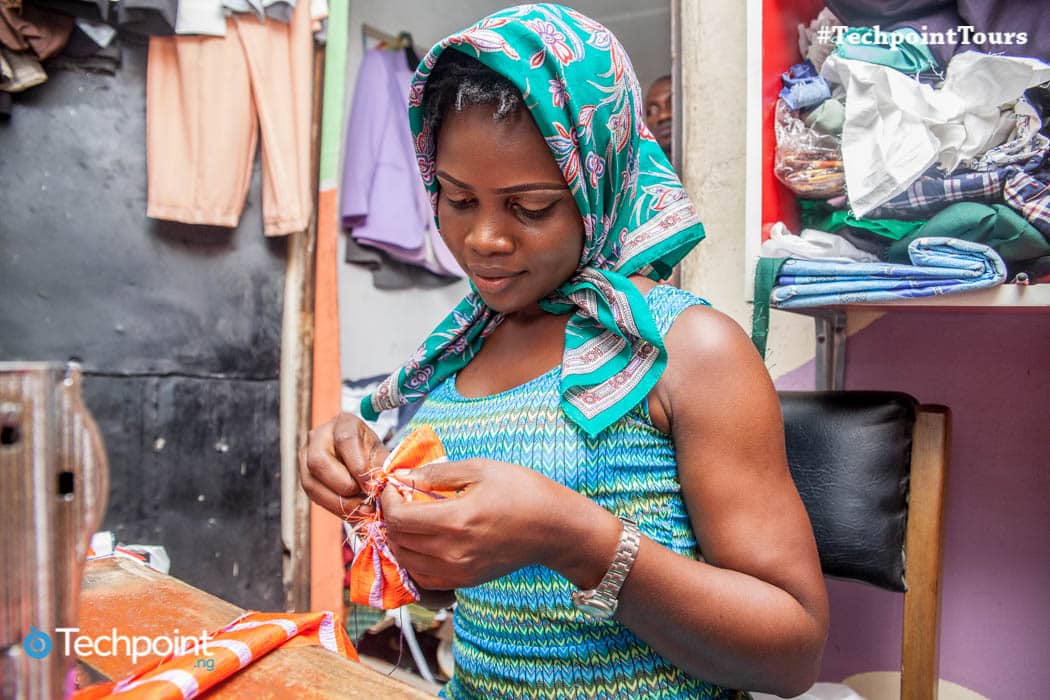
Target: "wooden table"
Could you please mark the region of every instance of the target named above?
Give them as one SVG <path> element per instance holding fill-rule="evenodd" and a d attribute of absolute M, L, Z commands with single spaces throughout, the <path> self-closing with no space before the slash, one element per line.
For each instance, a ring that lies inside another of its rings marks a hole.
<path fill-rule="evenodd" d="M 244 612 L 241 608 L 129 559 L 107 558 L 87 563 L 82 584 L 79 617 L 79 634 L 93 637 L 109 635 L 114 628 L 121 635 L 171 636 L 177 628 L 180 635 L 199 635 L 203 629 L 212 632 Z M 433 697 L 360 664 L 347 660 L 319 647 L 277 648 L 214 688 L 207 698 L 249 698 L 253 700 L 323 699 L 429 698 Z M 106 657 L 94 655 L 79 660 L 92 670 L 110 679 L 121 677 L 133 668 L 129 657 Z M 142 663 L 148 658 L 140 656 L 137 662 Z"/>

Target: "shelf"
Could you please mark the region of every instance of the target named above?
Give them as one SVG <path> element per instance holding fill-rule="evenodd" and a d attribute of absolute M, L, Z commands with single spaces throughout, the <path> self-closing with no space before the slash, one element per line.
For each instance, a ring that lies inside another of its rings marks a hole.
<path fill-rule="evenodd" d="M 815 385 L 818 390 L 839 390 L 844 388 L 846 329 L 847 311 L 934 311 L 948 309 L 955 311 L 993 311 L 997 313 L 1050 313 L 1050 284 L 1028 286 L 1009 284 L 971 292 L 888 302 L 849 304 L 799 309 L 777 309 L 782 311 L 811 316 L 815 322 Z"/>
<path fill-rule="evenodd" d="M 943 308 L 966 310 L 981 310 L 1050 312 L 1050 284 L 1030 285 L 1005 284 L 991 288 L 962 293 L 886 302 L 847 304 L 805 309 L 779 309 L 814 316 L 837 310 L 847 311 L 852 309 L 870 311 L 925 310 Z"/>

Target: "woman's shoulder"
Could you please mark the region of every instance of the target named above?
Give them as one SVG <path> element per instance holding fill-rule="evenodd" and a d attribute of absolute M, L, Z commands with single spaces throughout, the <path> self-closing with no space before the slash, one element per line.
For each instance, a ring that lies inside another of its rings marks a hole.
<path fill-rule="evenodd" d="M 690 292 L 668 284 L 658 283 L 643 277 L 635 276 L 630 278 L 645 299 L 650 312 L 661 336 L 665 336 L 672 327 L 677 324 L 679 319 L 685 311 L 694 307 L 703 308 L 709 308 L 710 304 L 704 299 Z"/>

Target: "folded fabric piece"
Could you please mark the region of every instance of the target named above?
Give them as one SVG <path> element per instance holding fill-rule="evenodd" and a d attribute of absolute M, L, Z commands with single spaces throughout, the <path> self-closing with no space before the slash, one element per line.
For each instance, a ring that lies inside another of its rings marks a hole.
<path fill-rule="evenodd" d="M 377 289 L 386 290 L 409 289 L 428 289 L 444 287 L 456 282 L 461 278 L 457 276 L 446 276 L 435 273 L 424 267 L 400 261 L 385 251 L 359 244 L 351 235 L 345 238 L 345 262 L 365 268 L 371 272 L 373 286 Z"/>
<path fill-rule="evenodd" d="M 827 81 L 818 74 L 812 63 L 805 61 L 790 67 L 788 71 L 781 75 L 782 87 L 779 95 L 787 104 L 791 110 L 805 109 L 818 105 L 831 96 L 831 91 Z"/>
<path fill-rule="evenodd" d="M 805 229 L 797 236 L 791 233 L 783 222 L 777 222 L 770 228 L 770 238 L 763 242 L 760 248 L 761 257 L 771 258 L 786 257 L 804 259 L 846 262 L 877 262 L 879 257 L 858 249 L 845 239 L 834 234 L 812 229 Z"/>
<path fill-rule="evenodd" d="M 20 92 L 47 81 L 47 75 L 39 61 L 29 53 L 15 52 L 10 51 L 4 47 L 0 46 L 0 59 L 5 65 L 0 71 L 3 75 L 0 79 L 0 91 L 13 93 Z"/>
<path fill-rule="evenodd" d="M 837 136 L 841 134 L 845 119 L 845 106 L 842 100 L 833 96 L 824 101 L 807 114 L 803 119 L 806 126 L 820 132 Z"/>
<path fill-rule="evenodd" d="M 29 4 L 25 4 L 20 13 L 0 6 L 0 27 L 5 27 L 0 32 L 0 38 L 3 44 L 14 50 L 22 51 L 28 48 L 32 50 L 36 58 L 43 61 L 60 52 L 68 40 L 73 28 L 74 21 L 72 17 Z M 21 41 L 11 42 L 13 32 Z"/>
<path fill-rule="evenodd" d="M 1004 168 L 985 172 L 963 173 L 947 177 L 932 175 L 923 175 L 904 191 L 869 213 L 868 217 L 875 219 L 925 219 L 956 202 L 968 201 L 984 203 L 1002 202 L 1004 185 L 1017 170 Z"/>
<path fill-rule="evenodd" d="M 960 163 L 1000 144 L 992 142 L 1001 122 L 1000 105 L 1016 102 L 1028 88 L 1050 80 L 1050 66 L 1037 60 L 987 55 L 969 51 L 952 57 L 943 87 L 937 91 L 891 68 L 831 55 L 820 72 L 833 85 L 843 85 L 846 90 L 846 115 L 841 138 L 846 188 L 854 214 L 858 219 L 906 189 L 936 161 L 945 173 L 952 173 Z"/>
<path fill-rule="evenodd" d="M 224 11 L 222 0 L 179 0 L 176 16 L 175 33 L 179 35 L 202 35 L 224 37 L 226 33 L 226 15 Z"/>
<path fill-rule="evenodd" d="M 381 510 L 381 494 L 388 487 L 395 488 L 405 501 L 433 501 L 457 496 L 455 491 L 427 491 L 416 489 L 412 483 L 411 470 L 427 464 L 447 461 L 444 447 L 432 428 L 424 425 L 413 431 L 388 456 L 380 472 L 373 477 L 368 496 L 375 505 L 374 513 L 355 528 L 355 540 L 350 541 L 355 555 L 350 572 L 350 601 L 383 609 L 393 609 L 419 600 L 418 590 L 406 571 L 399 565 L 389 547 Z"/>
<path fill-rule="evenodd" d="M 877 27 L 849 27 L 836 42 L 835 53 L 845 58 L 863 61 L 889 67 L 909 75 L 935 70 L 938 63 L 917 31 L 909 27 L 886 31 Z"/>
<path fill-rule="evenodd" d="M 867 231 L 889 241 L 895 241 L 906 237 L 918 230 L 926 222 L 895 219 L 867 218 L 860 219 L 855 217 L 847 210 L 832 209 L 823 203 L 800 199 L 799 204 L 800 217 L 802 226 L 832 233 L 839 233 L 842 228 Z"/>
<path fill-rule="evenodd" d="M 910 243 L 917 239 L 933 236 L 948 236 L 989 246 L 1005 261 L 1010 262 L 1027 260 L 1050 254 L 1050 242 L 1020 215 L 1007 206 L 1000 204 L 987 205 L 969 202 L 954 204 L 938 213 L 913 234 L 890 245 L 885 254 L 885 260 L 897 263 L 907 262 L 910 251 Z"/>
<path fill-rule="evenodd" d="M 1018 173 L 1008 180 L 1004 189 L 1004 198 L 1007 204 L 1019 213 L 1045 236 L 1050 238 L 1050 169 L 1034 173 Z"/>
<path fill-rule="evenodd" d="M 943 237 L 924 237 L 912 241 L 908 247 L 911 265 L 879 263 L 844 263 L 788 259 L 784 261 L 770 296 L 770 303 L 777 308 L 802 308 L 843 304 L 880 302 L 965 292 L 1002 284 L 1007 276 L 1004 262 L 994 250 L 983 244 Z"/>
<path fill-rule="evenodd" d="M 344 630 L 331 612 L 287 613 L 271 613 L 249 612 L 235 619 L 198 647 L 177 650 L 163 659 L 148 662 L 120 681 L 91 686 L 73 693 L 72 700 L 90 700 L 113 697 L 130 700 L 185 700 L 199 696 L 276 648 L 283 646 L 319 646 L 357 662 L 358 657 Z"/>
<path fill-rule="evenodd" d="M 118 0 L 116 4 L 116 25 L 123 31 L 144 36 L 172 36 L 175 32 L 178 0 Z"/>
<path fill-rule="evenodd" d="M 94 54 L 78 57 L 65 54 L 60 54 L 49 61 L 49 67 L 77 70 L 102 74 L 115 75 L 122 63 L 122 55 L 121 48 L 116 42 L 98 50 Z"/>

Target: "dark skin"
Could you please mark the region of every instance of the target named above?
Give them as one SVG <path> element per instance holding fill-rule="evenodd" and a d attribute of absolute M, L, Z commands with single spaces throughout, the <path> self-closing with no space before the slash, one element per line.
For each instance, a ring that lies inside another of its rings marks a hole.
<path fill-rule="evenodd" d="M 827 599 L 809 521 L 787 469 L 779 405 L 770 378 L 746 335 L 731 319 L 707 307 L 692 307 L 681 314 L 665 337 L 669 365 L 648 399 L 654 426 L 673 436 L 683 497 L 705 561 L 692 561 L 643 536 L 637 559 L 621 591 L 617 618 L 668 660 L 689 673 L 721 685 L 791 695 L 802 693 L 816 678 L 827 629 Z M 537 303 L 574 273 L 584 239 L 579 213 L 536 126 L 525 113 L 493 122 L 491 107 L 478 106 L 447 116 L 438 140 L 439 216 L 444 239 L 487 303 L 507 316 L 456 379 L 458 392 L 468 397 L 489 395 L 515 387 L 561 364 L 566 318 L 543 313 Z M 596 587 L 613 559 L 621 529 L 620 520 L 585 497 L 525 467 L 485 458 L 425 466 L 414 472 L 418 487 L 462 489 L 458 498 L 428 503 L 406 503 L 391 489 L 383 493 L 383 511 L 395 556 L 421 586 L 436 591 L 476 585 L 533 563 L 548 566 L 582 589 Z M 313 432 L 301 466 L 304 487 L 312 499 L 340 516 L 338 493 L 346 510 L 356 506 L 369 469 L 381 463 L 386 451 L 360 420 L 344 414 Z M 633 280 L 643 294 L 655 284 L 638 276 Z"/>
<path fill-rule="evenodd" d="M 665 153 L 670 153 L 672 142 L 672 121 L 673 117 L 672 100 L 672 82 L 670 78 L 659 78 L 651 84 L 645 98 L 645 123 Z"/>

